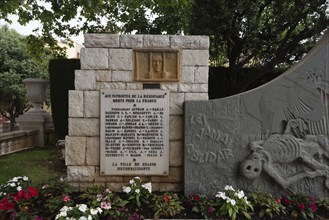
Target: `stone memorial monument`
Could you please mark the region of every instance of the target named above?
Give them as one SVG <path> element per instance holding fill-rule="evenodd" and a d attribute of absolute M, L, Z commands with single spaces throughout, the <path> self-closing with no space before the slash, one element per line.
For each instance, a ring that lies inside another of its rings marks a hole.
<path fill-rule="evenodd" d="M 196 192 L 212 194 L 228 185 L 249 191 L 258 191 L 279 194 L 287 190 L 299 193 L 323 196 L 329 195 L 329 96 L 329 32 L 326 32 L 322 40 L 299 63 L 271 82 L 251 91 L 222 99 L 207 101 L 186 101 L 185 106 L 185 194 L 189 195 Z"/>
<path fill-rule="evenodd" d="M 208 76 L 209 40 L 208 36 L 130 35 L 100 34 L 86 34 L 84 47 L 81 51 L 81 70 L 75 71 L 75 90 L 69 91 L 69 134 L 66 138 L 66 153 L 65 157 L 68 173 L 68 179 L 72 185 L 82 188 L 93 185 L 105 185 L 116 191 L 121 191 L 123 186 L 134 176 L 139 176 L 146 181 L 152 182 L 153 191 L 183 191 L 183 117 L 183 103 L 188 100 L 208 100 Z"/>

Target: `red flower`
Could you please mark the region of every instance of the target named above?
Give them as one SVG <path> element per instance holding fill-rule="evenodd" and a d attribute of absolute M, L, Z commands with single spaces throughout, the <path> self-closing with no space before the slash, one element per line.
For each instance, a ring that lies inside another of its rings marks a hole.
<path fill-rule="evenodd" d="M 198 195 L 194 195 L 193 198 L 193 200 L 198 201 L 202 200 L 200 199 L 202 198 Z"/>
<path fill-rule="evenodd" d="M 36 216 L 35 220 L 43 220 L 42 217 L 40 217 Z"/>
<path fill-rule="evenodd" d="M 287 198 L 283 198 L 282 200 L 282 204 L 286 205 L 284 206 L 289 206 L 291 203 L 291 201 Z"/>
<path fill-rule="evenodd" d="M 39 195 L 39 191 L 35 188 L 31 186 L 30 185 L 27 189 L 28 193 L 30 193 L 32 197 L 37 197 Z"/>
<path fill-rule="evenodd" d="M 169 200 L 169 196 L 165 194 L 163 197 L 164 202 L 167 203 Z"/>
<path fill-rule="evenodd" d="M 300 209 L 304 210 L 305 209 L 305 205 L 302 203 L 297 203 L 297 207 Z"/>
<path fill-rule="evenodd" d="M 310 206 L 313 212 L 316 212 L 318 209 L 316 205 L 312 202 L 310 202 Z"/>
<path fill-rule="evenodd" d="M 24 191 L 22 190 L 18 191 L 17 193 L 13 195 L 15 201 L 19 201 L 24 198 Z"/>
<path fill-rule="evenodd" d="M 214 212 L 214 208 L 213 207 L 209 207 L 208 209 L 208 213 L 210 213 L 210 214 Z"/>
<path fill-rule="evenodd" d="M 281 199 L 279 198 L 277 198 L 276 201 L 277 203 L 281 203 Z"/>
<path fill-rule="evenodd" d="M 8 211 L 9 210 L 13 209 L 15 206 L 15 204 L 11 202 L 8 201 L 8 198 L 3 198 L 0 203 L 0 210 Z"/>

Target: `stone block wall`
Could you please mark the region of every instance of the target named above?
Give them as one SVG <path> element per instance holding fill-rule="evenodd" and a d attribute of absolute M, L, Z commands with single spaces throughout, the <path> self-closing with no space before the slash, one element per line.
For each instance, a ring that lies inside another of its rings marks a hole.
<path fill-rule="evenodd" d="M 143 82 L 134 81 L 134 68 L 133 49 L 179 49 L 181 56 L 181 73 L 179 82 L 160 82 L 160 89 L 169 91 L 170 108 L 169 137 L 170 142 L 169 157 L 169 163 L 170 167 L 168 176 L 140 176 L 146 182 L 152 181 L 153 191 L 183 191 L 183 149 L 184 131 L 183 102 L 189 100 L 208 100 L 208 80 L 209 38 L 205 36 L 133 35 L 91 34 L 85 34 L 85 48 L 81 49 L 81 70 L 75 71 L 75 90 L 69 91 L 69 134 L 66 138 L 66 163 L 68 170 L 68 179 L 73 185 L 82 188 L 93 185 L 106 185 L 114 190 L 121 191 L 121 187 L 126 184 L 133 176 L 102 176 L 99 171 L 100 161 L 100 90 L 143 90 Z"/>

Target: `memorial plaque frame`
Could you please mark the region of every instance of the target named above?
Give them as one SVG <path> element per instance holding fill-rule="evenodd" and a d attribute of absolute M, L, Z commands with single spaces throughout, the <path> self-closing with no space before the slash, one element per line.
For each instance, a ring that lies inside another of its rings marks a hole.
<path fill-rule="evenodd" d="M 169 175 L 169 91 L 161 90 L 102 90 L 100 97 L 100 175 Z"/>

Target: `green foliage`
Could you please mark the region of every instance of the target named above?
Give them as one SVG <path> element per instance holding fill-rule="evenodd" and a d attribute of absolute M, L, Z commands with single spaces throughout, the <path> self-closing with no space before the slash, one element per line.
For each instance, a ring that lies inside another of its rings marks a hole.
<path fill-rule="evenodd" d="M 187 199 L 187 203 L 192 207 L 191 211 L 194 212 L 201 214 L 201 215 L 207 219 L 210 218 L 214 218 L 215 212 L 215 210 L 213 206 L 212 205 L 213 200 L 209 198 L 205 195 L 200 195 L 196 194 L 196 195 L 191 196 Z"/>
<path fill-rule="evenodd" d="M 316 206 L 317 201 L 316 200 L 313 196 L 309 196 L 300 194 L 292 193 L 288 193 L 288 194 L 284 196 L 281 200 L 282 206 L 283 204 L 286 208 L 288 213 L 290 213 L 291 217 L 294 218 L 312 219 L 314 218 L 314 214 L 318 209 L 317 204 Z"/>
<path fill-rule="evenodd" d="M 129 181 L 130 186 L 124 186 L 122 191 L 126 193 L 128 197 L 127 200 L 131 202 L 135 207 L 136 211 L 142 208 L 142 205 L 148 205 L 149 203 L 149 199 L 151 195 L 152 191 L 152 188 L 151 183 L 148 183 L 142 184 L 142 180 L 138 177 L 135 177 Z"/>
<path fill-rule="evenodd" d="M 124 201 L 121 197 L 116 194 L 110 191 L 109 189 L 102 186 L 93 186 L 95 187 L 91 187 L 87 188 L 85 192 L 80 195 L 80 196 L 86 203 L 89 207 L 94 208 L 101 207 L 103 211 L 102 214 L 111 218 L 118 219 L 125 219 L 129 216 L 128 211 L 127 204 L 130 202 L 125 200 Z"/>
<path fill-rule="evenodd" d="M 239 213 L 243 214 L 246 219 L 251 219 L 251 217 L 248 211 L 249 210 L 253 211 L 253 205 L 250 203 L 242 190 L 235 191 L 235 189 L 231 186 L 226 186 L 225 188 L 225 192 L 218 192 L 215 197 L 214 201 L 211 203 L 216 210 L 217 210 L 216 215 L 218 217 L 225 215 L 227 215 L 232 219 L 230 220 L 235 220 L 237 216 Z"/>
<path fill-rule="evenodd" d="M 279 198 L 274 198 L 271 194 L 259 193 L 254 193 L 252 194 L 254 206 L 260 207 L 259 208 L 259 217 L 269 216 L 269 217 L 273 218 L 273 216 L 287 215 L 286 214 L 286 207 L 281 204 L 281 199 Z"/>
<path fill-rule="evenodd" d="M 25 98 L 25 87 L 21 80 L 29 78 L 41 77 L 46 78 L 47 74 L 46 67 L 47 63 L 47 59 L 43 59 L 42 61 L 37 61 L 28 54 L 26 39 L 13 30 L 9 29 L 5 25 L 0 28 L 0 79 L 1 77 L 0 86 L 0 114 L 11 121 L 11 130 L 14 130 L 15 124 L 15 118 L 17 117 L 30 107 Z"/>
<path fill-rule="evenodd" d="M 161 195 L 155 195 L 153 199 L 154 204 L 152 205 L 154 213 L 154 219 L 159 219 L 160 216 L 168 217 L 172 217 L 176 215 L 182 211 L 184 209 L 178 196 L 176 193 L 168 192 Z"/>
<path fill-rule="evenodd" d="M 315 43 L 327 28 L 328 21 L 326 0 L 300 0 L 302 1 L 286 0 L 269 1 L 261 0 L 231 1 L 224 0 L 193 0 L 190 24 L 190 34 L 200 34 L 209 35 L 211 40 L 210 49 L 210 58 L 211 64 L 215 66 L 226 65 L 230 68 L 230 73 L 227 82 L 229 83 L 230 91 L 227 95 L 231 95 L 245 90 L 250 84 L 264 76 L 269 71 L 275 68 L 292 64 L 302 58 L 315 44 Z M 244 86 L 237 85 L 236 81 L 243 67 L 259 67 L 258 75 L 251 80 L 244 82 Z"/>

